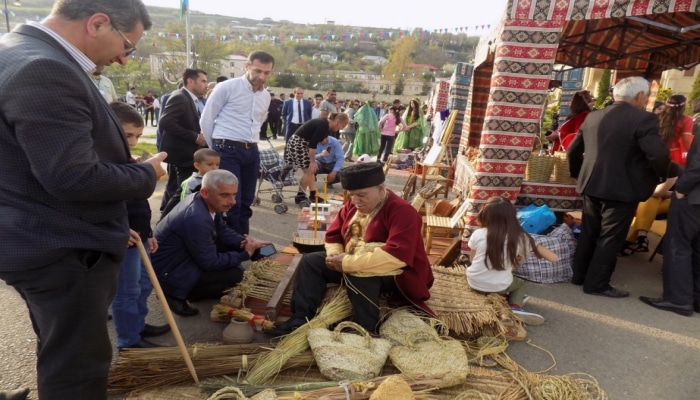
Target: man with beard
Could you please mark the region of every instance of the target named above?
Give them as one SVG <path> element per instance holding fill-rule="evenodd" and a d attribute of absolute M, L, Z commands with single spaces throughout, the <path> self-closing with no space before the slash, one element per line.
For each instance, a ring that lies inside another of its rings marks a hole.
<path fill-rule="evenodd" d="M 240 77 L 228 80 L 217 85 L 208 100 L 201 117 L 200 124 L 208 145 L 221 155 L 220 169 L 231 171 L 239 180 L 239 188 L 235 204 L 228 213 L 228 222 L 236 232 L 244 235 L 249 233 L 249 221 L 252 215 L 251 207 L 254 200 L 259 168 L 259 157 L 258 144 L 260 137 L 260 129 L 270 104 L 270 94 L 264 87 L 265 82 L 271 74 L 274 64 L 274 57 L 265 51 L 254 51 L 249 56 L 245 66 L 246 73 Z"/>

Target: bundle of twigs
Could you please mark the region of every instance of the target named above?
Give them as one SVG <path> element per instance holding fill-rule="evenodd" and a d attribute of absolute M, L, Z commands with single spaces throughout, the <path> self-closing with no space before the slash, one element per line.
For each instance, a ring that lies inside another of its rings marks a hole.
<path fill-rule="evenodd" d="M 211 320 L 217 322 L 230 322 L 231 318 L 237 318 L 242 320 L 251 321 L 266 330 L 274 329 L 274 322 L 268 320 L 262 317 L 258 316 L 247 310 L 237 309 L 222 304 L 218 304 L 213 306 L 210 316 Z"/>
<path fill-rule="evenodd" d="M 264 390 L 274 390 L 277 394 L 277 399 L 284 400 L 304 399 L 309 400 L 344 400 L 349 398 L 356 399 L 368 399 L 378 388 L 382 382 L 396 378 L 400 378 L 406 381 L 410 387 L 416 399 L 424 399 L 427 394 L 439 389 L 440 380 L 402 375 L 388 375 L 365 381 L 343 382 L 322 382 L 288 385 L 272 385 L 268 386 L 244 385 L 222 387 L 218 384 L 209 382 L 203 383 L 201 387 L 205 392 L 217 391 L 214 393 L 234 393 L 245 396 L 251 396 Z M 209 399 L 216 399 L 213 394 Z M 247 399 L 247 397 L 240 397 L 241 400 Z"/>
<path fill-rule="evenodd" d="M 110 371 L 109 378 L 109 393 L 141 392 L 168 385 L 190 382 L 191 378 L 187 370 L 178 362 L 182 357 L 177 348 L 163 348 L 147 349 L 124 349 Z M 212 377 L 230 374 L 236 374 L 241 370 L 247 370 L 248 366 L 257 360 L 268 349 L 258 344 L 243 344 L 239 345 L 195 346 L 189 348 L 193 363 L 200 378 Z M 309 351 L 300 353 L 289 359 L 284 368 L 290 368 L 297 366 L 310 366 L 314 364 L 313 354 Z"/>
<path fill-rule="evenodd" d="M 307 333 L 310 329 L 321 328 L 328 328 L 328 326 L 348 318 L 352 315 L 352 307 L 345 291 L 346 290 L 338 290 L 335 294 L 320 310 L 317 316 L 288 335 L 284 337 L 274 349 L 260 356 L 251 369 L 246 378 L 247 382 L 251 384 L 261 384 L 267 381 L 282 369 L 290 358 L 309 349 L 307 337 Z"/>

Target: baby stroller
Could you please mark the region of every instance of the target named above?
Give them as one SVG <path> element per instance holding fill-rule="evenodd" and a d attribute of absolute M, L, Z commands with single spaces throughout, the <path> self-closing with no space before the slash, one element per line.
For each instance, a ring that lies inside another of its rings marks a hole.
<path fill-rule="evenodd" d="M 261 201 L 260 194 L 264 192 L 271 193 L 271 201 L 277 204 L 273 207 L 277 214 L 287 213 L 288 207 L 284 202 L 285 197 L 283 192 L 285 187 L 292 187 L 297 188 L 299 184 L 295 178 L 293 166 L 286 165 L 279 153 L 273 148 L 260 151 L 260 170 L 258 188 L 254 202 L 254 205 L 259 205 Z M 262 187 L 264 180 L 271 184 L 271 188 L 263 189 Z"/>

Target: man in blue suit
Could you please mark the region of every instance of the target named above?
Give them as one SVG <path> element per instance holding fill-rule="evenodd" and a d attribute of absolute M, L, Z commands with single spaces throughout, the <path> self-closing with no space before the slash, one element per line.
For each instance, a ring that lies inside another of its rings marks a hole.
<path fill-rule="evenodd" d="M 26 303 L 37 340 L 37 386 L 40 399 L 80 399 L 105 400 L 112 350 L 106 323 L 108 308 L 116 292 L 119 266 L 125 256 L 128 242 L 136 242 L 129 234 L 126 200 L 148 198 L 154 191 L 157 178 L 165 172 L 160 166 L 166 155 L 162 153 L 144 162 L 130 163 L 130 152 L 121 124 L 91 79 L 90 74 L 98 68 L 116 63 L 124 65 L 136 50 L 136 44 L 152 23 L 142 0 L 58 0 L 50 15 L 42 21 L 24 24 L 0 38 L 0 83 L 4 92 L 0 101 L 0 160 L 4 161 L 0 175 L 0 278 L 15 289 Z"/>
<path fill-rule="evenodd" d="M 294 91 L 294 98 L 288 99 L 285 101 L 282 109 L 282 117 L 285 127 L 285 142 L 287 142 L 297 129 L 305 122 L 311 119 L 312 106 L 310 102 L 304 98 L 304 90 L 298 86 Z"/>
<path fill-rule="evenodd" d="M 269 243 L 255 240 L 249 236 L 239 234 L 223 221 L 222 213 L 227 211 L 235 204 L 239 183 L 234 173 L 221 169 L 207 172 L 203 178 L 200 192 L 188 196 L 159 222 L 154 232 L 154 237 L 159 241 L 159 249 L 152 257 L 152 263 L 172 311 L 181 316 L 192 316 L 197 314 L 198 310 L 188 305 L 187 299 L 219 298 L 223 291 L 234 286 L 241 281 L 243 274 L 242 262 L 249 259 L 255 250 Z"/>

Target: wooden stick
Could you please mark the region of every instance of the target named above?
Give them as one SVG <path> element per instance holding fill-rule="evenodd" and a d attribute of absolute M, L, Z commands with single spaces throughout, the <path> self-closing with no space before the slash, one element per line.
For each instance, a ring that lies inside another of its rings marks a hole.
<path fill-rule="evenodd" d="M 142 259 L 143 264 L 146 268 L 153 287 L 154 288 L 169 325 L 180 349 L 189 371 L 196 384 L 199 384 L 199 380 L 192 361 L 190 355 L 175 321 L 171 310 L 168 305 L 163 291 L 160 285 L 148 255 L 143 245 L 142 241 L 137 241 L 136 244 Z"/>

